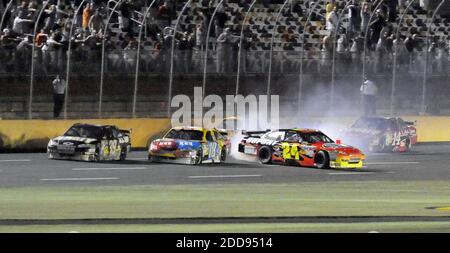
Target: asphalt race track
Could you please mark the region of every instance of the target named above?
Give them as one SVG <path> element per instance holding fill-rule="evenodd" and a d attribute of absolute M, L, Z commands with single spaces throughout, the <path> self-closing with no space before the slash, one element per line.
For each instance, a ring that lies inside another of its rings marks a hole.
<path fill-rule="evenodd" d="M 169 164 L 148 163 L 146 159 L 146 152 L 138 151 L 130 153 L 126 161 L 122 162 L 111 162 L 93 163 L 57 160 L 48 160 L 45 153 L 19 154 L 0 154 L 0 187 L 55 186 L 83 186 L 106 185 L 159 185 L 236 183 L 240 184 L 255 183 L 285 183 L 330 181 L 395 180 L 407 181 L 418 180 L 450 180 L 450 144 L 421 144 L 414 147 L 414 151 L 403 153 L 367 154 L 367 167 L 361 170 L 323 170 L 290 166 L 268 165 L 262 165 L 257 162 L 247 161 L 229 157 L 225 164 L 212 164 L 197 166 Z"/>

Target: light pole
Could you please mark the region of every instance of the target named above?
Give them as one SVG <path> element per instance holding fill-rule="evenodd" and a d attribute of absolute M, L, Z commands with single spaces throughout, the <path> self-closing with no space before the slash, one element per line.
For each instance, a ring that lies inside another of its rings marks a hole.
<path fill-rule="evenodd" d="M 307 26 L 317 6 L 319 6 L 319 1 L 317 1 L 309 8 L 309 12 L 305 23 L 302 35 L 302 49 L 300 57 L 300 66 L 299 79 L 298 96 L 298 100 L 297 104 L 298 108 L 297 113 L 299 117 L 300 114 L 300 105 L 302 97 L 303 81 L 304 74 L 303 71 L 304 54 L 305 48 L 305 34 L 307 31 Z"/>
<path fill-rule="evenodd" d="M 32 56 L 31 65 L 30 82 L 29 95 L 28 116 L 29 119 L 32 119 L 32 108 L 33 98 L 34 78 L 34 74 L 35 62 L 34 58 L 35 54 L 36 46 L 35 40 L 38 27 L 40 19 L 48 4 L 48 0 L 47 2 L 44 2 L 42 8 L 39 12 L 39 13 L 35 22 L 33 36 L 32 53 L 31 58 Z"/>
<path fill-rule="evenodd" d="M 250 5 L 242 22 L 239 45 L 238 53 L 237 68 L 237 73 L 236 82 L 235 95 L 237 96 L 239 93 L 240 77 L 241 61 L 243 38 L 243 34 L 246 21 L 247 22 L 250 12 L 257 0 L 253 0 Z"/>
<path fill-rule="evenodd" d="M 137 53 L 136 62 L 135 81 L 134 84 L 133 103 L 132 108 L 132 117 L 136 119 L 136 113 L 137 95 L 138 91 L 139 73 L 140 63 L 141 43 L 142 35 L 145 25 L 146 27 L 146 22 L 148 14 L 149 14 L 151 9 L 156 1 L 157 0 L 153 0 L 150 4 L 146 9 L 143 17 L 144 19 L 141 26 L 139 30 L 138 41 Z"/>
<path fill-rule="evenodd" d="M 102 46 L 101 67 L 100 82 L 99 95 L 98 116 L 100 119 L 102 116 L 102 107 L 103 91 L 104 81 L 105 61 L 105 50 L 108 28 L 110 21 L 116 10 L 124 0 L 121 0 L 117 1 L 113 8 L 113 9 L 109 14 L 107 21 L 105 25 L 102 41 Z M 107 8 L 109 9 L 109 0 Z"/>
<path fill-rule="evenodd" d="M 281 7 L 276 17 L 275 24 L 275 25 L 272 31 L 272 35 L 270 44 L 270 48 L 269 67 L 268 77 L 267 88 L 267 95 L 268 99 L 270 97 L 271 79 L 272 68 L 273 52 L 273 48 L 274 38 L 276 34 L 278 25 L 278 21 L 280 17 L 282 12 L 286 5 L 290 0 L 286 0 Z"/>
<path fill-rule="evenodd" d="M 73 17 L 69 32 L 69 36 L 67 56 L 66 71 L 66 89 L 64 103 L 64 119 L 67 119 L 67 107 L 69 95 L 69 86 L 71 62 L 71 55 L 72 41 L 73 29 L 74 25 L 76 22 L 77 16 L 79 12 L 80 11 L 87 0 L 83 0 L 75 11 L 74 13 L 74 17 Z"/>
<path fill-rule="evenodd" d="M 342 17 L 344 13 L 347 8 L 352 2 L 352 0 L 347 0 L 347 1 L 343 9 L 339 14 L 337 25 L 336 29 L 333 32 L 333 38 L 331 39 L 334 39 L 333 46 L 332 66 L 331 75 L 331 83 L 330 94 L 329 111 L 331 111 L 333 107 L 334 103 L 335 83 L 335 71 L 336 53 L 337 35 Z"/>
<path fill-rule="evenodd" d="M 394 115 L 394 99 L 396 84 L 396 78 L 398 50 L 398 45 L 400 40 L 399 36 L 400 32 L 400 26 L 402 22 L 404 17 L 408 10 L 412 5 L 415 1 L 416 0 L 412 0 L 406 7 L 402 13 L 396 28 L 396 37 L 395 35 L 396 42 L 394 46 L 393 65 L 392 83 L 391 87 L 390 106 L 390 115 Z"/>
<path fill-rule="evenodd" d="M 425 59 L 424 70 L 422 88 L 421 111 L 423 115 L 426 113 L 426 97 L 427 83 L 428 61 L 429 36 L 431 27 L 431 26 L 437 13 L 441 8 L 446 0 L 442 0 L 438 5 L 433 13 L 430 22 L 428 23 L 427 30 L 426 38 Z"/>

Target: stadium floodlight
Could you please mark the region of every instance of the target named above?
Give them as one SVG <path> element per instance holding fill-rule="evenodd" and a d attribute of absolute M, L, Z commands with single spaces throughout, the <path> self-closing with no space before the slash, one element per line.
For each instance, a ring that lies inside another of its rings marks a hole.
<path fill-rule="evenodd" d="M 205 44 L 206 45 L 205 50 L 204 60 L 203 73 L 203 81 L 202 90 L 203 94 L 202 98 L 205 98 L 206 82 L 207 65 L 209 46 L 209 41 L 211 28 L 213 23 L 214 23 L 214 19 L 217 12 L 222 5 L 224 1 L 225 0 L 220 0 L 220 1 L 215 8 L 210 19 L 207 32 Z"/>
<path fill-rule="evenodd" d="M 103 117 L 102 116 L 102 108 L 103 90 L 104 82 L 105 62 L 105 54 L 106 40 L 108 31 L 108 27 L 112 17 L 116 10 L 122 3 L 125 0 L 118 0 L 109 14 L 107 21 L 105 24 L 104 32 L 102 38 L 102 47 L 101 66 L 100 83 L 99 94 L 98 115 L 99 118 Z M 109 3 L 112 1 L 108 1 L 107 9 L 108 8 L 109 10 Z"/>
<path fill-rule="evenodd" d="M 134 86 L 133 100 L 132 111 L 132 117 L 136 119 L 136 113 L 137 95 L 138 91 L 139 73 L 140 63 L 141 45 L 142 35 L 144 27 L 146 27 L 147 16 L 149 15 L 151 9 L 156 1 L 157 0 L 153 0 L 146 9 L 144 13 L 142 24 L 139 30 L 138 41 L 137 40 L 138 45 L 137 49 L 136 64 L 135 81 Z"/>
<path fill-rule="evenodd" d="M 172 91 L 173 81 L 174 61 L 175 40 L 175 38 L 176 34 L 179 23 L 183 14 L 187 8 L 191 4 L 192 0 L 188 0 L 184 6 L 183 7 L 177 19 L 173 29 L 173 33 L 171 49 L 171 55 L 169 83 L 168 97 L 167 110 L 167 115 L 170 119 L 171 115 L 171 105 Z"/>
<path fill-rule="evenodd" d="M 257 0 L 253 0 L 248 8 L 244 19 L 242 22 L 240 35 L 239 42 L 238 56 L 237 63 L 237 73 L 236 82 L 235 95 L 237 96 L 239 93 L 239 83 L 240 77 L 241 59 L 243 39 L 243 35 L 245 24 L 245 22 L 247 22 L 249 18 L 250 13 L 253 7 Z"/>
<path fill-rule="evenodd" d="M 38 28 L 40 23 L 40 19 L 49 2 L 47 1 L 43 2 L 43 6 L 39 12 L 35 22 L 33 34 L 33 38 L 31 60 L 31 65 L 30 82 L 29 95 L 28 116 L 29 119 L 32 119 L 32 108 L 33 98 L 34 78 L 35 57 L 36 45 L 35 40 Z"/>
<path fill-rule="evenodd" d="M 276 17 L 275 24 L 272 31 L 272 35 L 270 45 L 269 67 L 268 75 L 267 92 L 266 92 L 268 97 L 270 96 L 271 80 L 272 67 L 273 55 L 273 48 L 274 38 L 277 31 L 278 26 L 278 22 L 282 12 L 286 5 L 290 0 L 286 0 L 281 7 Z"/>
<path fill-rule="evenodd" d="M 333 32 L 333 36 L 332 37 L 333 41 L 332 58 L 331 80 L 330 94 L 329 107 L 329 111 L 331 111 L 334 105 L 335 89 L 335 70 L 336 54 L 337 34 L 338 31 L 341 23 L 342 17 L 344 13 L 353 0 L 347 0 L 345 5 L 343 9 L 341 10 L 339 14 L 336 28 Z"/>
<path fill-rule="evenodd" d="M 409 9 L 416 0 L 412 0 L 406 7 L 402 13 L 399 20 L 397 24 L 395 40 L 397 41 L 394 45 L 393 66 L 392 83 L 391 87 L 390 108 L 390 115 L 394 115 L 394 105 L 395 97 L 394 99 L 396 84 L 396 76 L 397 66 L 398 50 L 398 46 L 400 39 L 399 37 L 400 33 L 400 27 L 404 18 L 404 17 Z"/>
<path fill-rule="evenodd" d="M 426 39 L 425 58 L 424 71 L 423 75 L 422 92 L 421 111 L 422 115 L 426 113 L 426 102 L 427 78 L 428 66 L 429 42 L 429 38 L 431 26 L 433 23 L 436 15 L 446 1 L 447 0 L 442 0 L 437 6 L 432 15 L 431 20 L 429 20 L 426 32 Z"/>
<path fill-rule="evenodd" d="M 300 56 L 300 66 L 299 79 L 298 96 L 298 100 L 297 105 L 298 109 L 297 111 L 298 115 L 299 115 L 301 111 L 300 109 L 300 105 L 302 97 L 303 81 L 303 75 L 304 77 L 303 70 L 304 55 L 305 47 L 305 34 L 307 30 L 307 26 L 311 19 L 312 15 L 315 11 L 316 7 L 320 6 L 318 1 L 309 6 L 309 12 L 303 28 L 302 39 L 302 48 Z"/>
<path fill-rule="evenodd" d="M 11 7 L 13 2 L 14 2 L 14 0 L 10 0 L 6 6 L 2 15 L 0 23 L 0 32 L 3 28 L 4 20 L 6 16 L 6 15 L 9 11 Z"/>
<path fill-rule="evenodd" d="M 66 73 L 66 89 L 64 103 L 64 107 L 63 111 L 64 119 L 67 119 L 67 107 L 69 95 L 69 86 L 70 76 L 71 56 L 72 40 L 73 32 L 73 28 L 76 22 L 78 14 L 84 5 L 88 0 L 83 0 L 75 11 L 73 15 L 72 21 L 69 32 L 68 50 L 67 52 Z"/>

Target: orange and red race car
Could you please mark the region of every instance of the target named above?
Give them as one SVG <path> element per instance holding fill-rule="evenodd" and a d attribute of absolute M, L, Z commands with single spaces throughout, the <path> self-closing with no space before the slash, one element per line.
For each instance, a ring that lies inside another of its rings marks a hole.
<path fill-rule="evenodd" d="M 256 156 L 262 164 L 277 163 L 309 167 L 326 168 L 362 168 L 365 160 L 365 155 L 358 149 L 344 144 L 336 143 L 330 138 L 319 130 L 307 129 L 281 129 L 277 130 L 260 131 L 248 132 L 244 131 L 241 133 L 245 136 L 238 145 L 238 151 L 245 154 Z"/>

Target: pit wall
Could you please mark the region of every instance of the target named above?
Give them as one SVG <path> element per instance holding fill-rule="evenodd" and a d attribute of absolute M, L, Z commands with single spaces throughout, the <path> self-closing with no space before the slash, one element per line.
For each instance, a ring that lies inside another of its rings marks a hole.
<path fill-rule="evenodd" d="M 114 125 L 122 129 L 132 129 L 132 148 L 144 148 L 148 147 L 150 140 L 160 137 L 170 128 L 170 119 L 160 119 L 146 118 L 144 119 L 100 119 L 78 120 L 0 120 L 0 150 L 8 150 L 41 149 L 45 148 L 50 139 L 62 134 L 72 125 L 76 123 L 84 123 Z M 409 116 L 402 116 L 403 119 L 409 121 L 416 121 L 419 142 L 450 142 L 450 117 Z M 326 132 L 327 128 L 344 129 L 352 124 L 357 119 L 354 117 L 344 117 L 342 118 L 330 117 L 324 118 L 311 118 L 305 119 L 306 125 L 313 127 L 322 129 Z"/>

